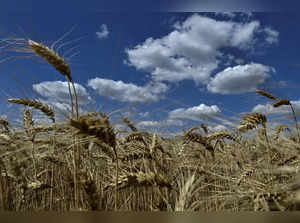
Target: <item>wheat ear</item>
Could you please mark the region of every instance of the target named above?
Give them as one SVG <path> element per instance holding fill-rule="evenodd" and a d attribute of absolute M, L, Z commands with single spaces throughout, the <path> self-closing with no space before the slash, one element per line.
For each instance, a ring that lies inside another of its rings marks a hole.
<path fill-rule="evenodd" d="M 211 154 L 213 158 L 215 157 L 214 154 L 214 149 L 210 143 L 209 142 L 208 138 L 199 134 L 200 133 L 194 133 L 190 130 L 192 130 L 195 128 L 191 128 L 184 136 L 184 144 L 186 144 L 190 142 L 195 142 L 200 144 L 204 146 L 206 150 L 208 150 Z"/>
<path fill-rule="evenodd" d="M 9 127 L 9 122 L 7 120 L 0 118 L 0 125 L 1 125 L 6 129 L 4 130 L 9 131 L 8 125 Z"/>
<path fill-rule="evenodd" d="M 210 143 L 212 140 L 216 140 L 226 138 L 230 140 L 236 141 L 235 140 L 237 139 L 234 136 L 227 132 L 216 132 L 212 134 L 208 136 L 207 135 L 207 139 Z"/>
<path fill-rule="evenodd" d="M 35 100 L 23 99 L 8 99 L 8 102 L 19 104 L 21 104 L 27 106 L 32 107 L 39 110 L 49 117 L 54 123 L 55 121 L 55 119 L 53 110 L 47 105 L 43 104 L 40 102 Z"/>
<path fill-rule="evenodd" d="M 288 126 L 286 125 L 279 125 L 276 129 L 276 131 L 275 131 L 273 139 L 276 140 L 279 138 L 279 134 L 283 131 L 285 130 L 289 130 Z"/>
<path fill-rule="evenodd" d="M 291 102 L 288 100 L 284 99 L 280 99 L 276 101 L 272 104 L 274 108 L 275 107 L 279 107 L 283 105 L 289 105 L 292 111 L 294 120 L 295 121 L 295 125 L 297 133 L 298 138 L 298 142 L 300 142 L 300 137 L 298 124 L 295 111 L 293 107 Z"/>
<path fill-rule="evenodd" d="M 61 73 L 67 79 L 68 83 L 69 92 L 72 110 L 72 116 L 73 114 L 73 105 L 72 94 L 70 89 L 69 82 L 71 82 L 75 97 L 76 109 L 76 116 L 78 120 L 79 112 L 78 101 L 77 94 L 73 80 L 71 76 L 71 72 L 69 66 L 63 58 L 59 56 L 59 54 L 53 51 L 53 50 L 46 46 L 40 43 L 38 43 L 32 40 L 28 40 L 28 43 L 31 48 L 35 54 L 41 57 L 45 60 L 50 64 L 55 67 L 55 69 Z"/>
<path fill-rule="evenodd" d="M 122 117 L 123 122 L 134 132 L 137 132 L 139 130 L 132 124 L 133 123 L 129 121 L 126 117 Z"/>
<path fill-rule="evenodd" d="M 263 126 L 264 130 L 264 132 L 268 145 L 269 143 L 269 142 L 266 131 L 266 125 L 267 119 L 265 115 L 258 113 L 248 113 L 250 114 L 246 114 L 242 117 L 242 121 L 241 121 L 239 126 L 238 127 L 238 132 L 243 132 L 246 130 L 252 129 L 256 128 L 259 124 Z"/>
<path fill-rule="evenodd" d="M 23 114 L 23 118 L 24 128 L 28 138 L 31 140 L 32 146 L 32 152 L 31 150 L 32 159 L 34 170 L 35 181 L 37 178 L 37 169 L 36 164 L 35 151 L 34 144 L 35 132 L 33 131 L 34 123 L 32 119 L 32 112 L 26 108 L 25 107 Z"/>
<path fill-rule="evenodd" d="M 270 99 L 275 100 L 277 99 L 272 95 L 272 94 L 261 89 L 257 89 L 256 92 L 257 93 Z"/>

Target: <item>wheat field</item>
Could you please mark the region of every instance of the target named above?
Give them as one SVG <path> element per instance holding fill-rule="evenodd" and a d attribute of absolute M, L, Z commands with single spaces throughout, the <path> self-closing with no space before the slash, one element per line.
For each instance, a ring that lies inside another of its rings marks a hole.
<path fill-rule="evenodd" d="M 158 211 L 282 211 L 300 210 L 300 180 L 298 173 L 300 149 L 298 125 L 295 113 L 289 99 L 277 99 L 270 93 L 257 88 L 257 93 L 273 101 L 273 107 L 289 105 L 294 113 L 295 126 L 279 125 L 274 132 L 267 128 L 267 119 L 264 114 L 256 113 L 245 114 L 237 127 L 230 132 L 209 132 L 204 124 L 192 128 L 172 138 L 163 137 L 156 133 L 141 131 L 126 117 L 121 119 L 131 132 L 124 136 L 112 126 L 109 115 L 100 112 L 80 113 L 78 106 L 76 91 L 70 68 L 67 62 L 52 49 L 32 40 L 28 40 L 27 49 L 46 61 L 65 77 L 68 83 L 71 111 L 67 120 L 56 122 L 55 113 L 51 107 L 35 99 L 21 98 L 9 98 L 7 102 L 17 104 L 23 108 L 23 130 L 14 129 L 6 119 L 0 119 L 1 132 L 0 137 L 0 166 L 1 170 L 0 181 L 0 209 L 12 211 Z M 36 125 L 33 121 L 33 110 L 39 110 L 53 122 L 48 125 Z M 255 137 L 247 137 L 250 131 L 254 133 Z M 74 95 L 70 94 L 72 86 Z"/>

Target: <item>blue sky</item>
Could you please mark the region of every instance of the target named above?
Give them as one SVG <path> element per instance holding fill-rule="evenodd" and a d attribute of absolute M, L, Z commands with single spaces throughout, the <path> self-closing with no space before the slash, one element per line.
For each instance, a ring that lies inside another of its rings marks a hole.
<path fill-rule="evenodd" d="M 28 38 L 49 46 L 65 34 L 70 32 L 55 48 L 70 41 L 70 44 L 61 47 L 59 52 L 70 64 L 72 74 L 80 96 L 81 111 L 103 111 L 110 114 L 116 127 L 121 128 L 119 119 L 124 114 L 140 128 L 168 132 L 179 132 L 184 128 L 205 123 L 213 130 L 220 130 L 230 128 L 238 123 L 242 114 L 246 112 L 261 112 L 266 114 L 272 126 L 284 121 L 290 113 L 287 107 L 273 109 L 268 100 L 255 94 L 255 89 L 262 88 L 273 93 L 277 97 L 290 99 L 300 114 L 300 97 L 298 91 L 300 81 L 299 72 L 300 65 L 298 48 L 300 36 L 298 29 L 300 14 L 289 12 L 224 13 L 145 12 L 109 10 L 107 5 L 98 11 L 94 3 L 84 11 L 79 10 L 81 4 L 71 6 L 70 12 L 60 9 L 56 11 L 53 5 L 46 11 L 42 11 L 49 5 L 22 3 L 13 11 L 14 1 L 7 4 L 8 10 L 0 15 L 0 32 L 1 38 L 9 37 Z M 68 103 L 68 94 L 64 77 L 41 59 L 32 54 L 7 52 L 3 50 L 0 53 L 0 61 L 14 55 L 14 59 L 0 63 L 1 81 L 1 92 L 0 115 L 21 125 L 21 106 L 7 104 L 7 98 L 16 97 L 38 99 L 53 106 L 60 118 L 67 113 Z M 35 114 L 36 122 L 44 120 L 42 114 Z M 108 12 L 102 12 L 106 8 Z"/>

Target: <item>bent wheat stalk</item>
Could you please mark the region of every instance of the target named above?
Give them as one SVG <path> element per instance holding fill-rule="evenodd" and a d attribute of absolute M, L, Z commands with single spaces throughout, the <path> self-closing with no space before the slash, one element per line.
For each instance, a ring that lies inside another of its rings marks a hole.
<path fill-rule="evenodd" d="M 71 76 L 71 72 L 69 66 L 62 57 L 60 57 L 58 53 L 54 52 L 53 50 L 46 46 L 40 43 L 38 43 L 32 40 L 28 40 L 28 43 L 31 48 L 35 54 L 41 57 L 45 60 L 50 64 L 55 67 L 55 69 L 61 73 L 67 79 L 72 110 L 72 116 L 74 115 L 73 106 L 73 101 L 69 83 L 71 82 L 75 97 L 76 109 L 76 114 L 77 120 L 79 115 L 78 112 L 79 112 L 77 95 L 75 87 L 74 82 Z"/>
<path fill-rule="evenodd" d="M 43 104 L 40 102 L 35 100 L 23 99 L 17 99 L 13 98 L 15 99 L 8 99 L 8 102 L 19 104 L 21 104 L 27 106 L 32 107 L 38 110 L 39 110 L 49 117 L 53 122 L 54 124 L 55 122 L 55 118 L 53 110 L 47 105 Z"/>

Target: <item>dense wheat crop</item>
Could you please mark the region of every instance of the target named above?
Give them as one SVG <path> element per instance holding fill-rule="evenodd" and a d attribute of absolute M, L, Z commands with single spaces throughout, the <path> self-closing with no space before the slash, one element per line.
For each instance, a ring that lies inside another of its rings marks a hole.
<path fill-rule="evenodd" d="M 277 127 L 271 137 L 271 129 L 267 128 L 267 119 L 264 114 L 256 113 L 245 114 L 236 128 L 220 132 L 209 132 L 207 127 L 203 124 L 190 129 L 172 138 L 163 137 L 156 133 L 141 131 L 125 116 L 121 119 L 131 132 L 122 137 L 112 124 L 109 115 L 99 112 L 80 114 L 76 98 L 76 116 L 72 113 L 66 121 L 56 122 L 55 113 L 51 107 L 35 99 L 23 99 L 8 99 L 8 102 L 17 104 L 24 107 L 23 119 L 25 127 L 21 130 L 13 129 L 7 119 L 0 119 L 1 132 L 0 137 L 0 170 L 0 209 L 15 211 L 49 211 L 91 210 L 106 211 L 112 210 L 141 211 L 241 211 L 300 210 L 300 182 L 297 176 L 299 167 L 300 145 L 292 130 L 284 134 L 283 130 L 291 130 L 292 126 L 282 125 Z M 58 70 L 73 86 L 76 93 L 70 67 L 63 58 L 45 45 L 29 40 L 29 47 L 37 54 Z M 54 122 L 50 125 L 35 125 L 31 109 L 38 109 Z M 274 101 L 273 106 L 291 105 L 290 101 L 283 99 L 277 99 L 270 93 L 257 89 L 258 93 Z M 249 131 L 256 133 L 256 137 L 247 137 Z M 73 109 L 73 98 L 70 92 L 70 104 Z M 297 120 L 295 115 L 296 130 L 298 130 Z"/>

